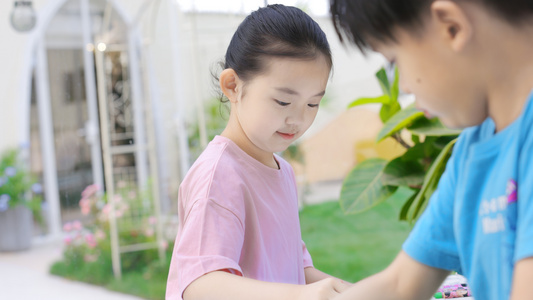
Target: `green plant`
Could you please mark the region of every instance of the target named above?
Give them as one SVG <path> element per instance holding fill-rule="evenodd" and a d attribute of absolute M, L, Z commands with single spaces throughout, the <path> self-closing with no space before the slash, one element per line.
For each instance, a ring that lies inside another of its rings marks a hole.
<path fill-rule="evenodd" d="M 42 222 L 41 209 L 42 196 L 41 198 L 42 187 L 21 161 L 19 157 L 19 151 L 11 149 L 4 152 L 0 158 L 0 212 L 16 206 L 21 205 L 28 207 L 32 212 L 34 216 L 38 221 Z"/>
<path fill-rule="evenodd" d="M 381 104 L 380 117 L 384 124 L 376 139 L 378 143 L 387 137 L 391 137 L 408 150 L 402 155 L 389 161 L 378 158 L 369 159 L 358 164 L 348 175 L 344 180 L 340 198 L 340 203 L 346 213 L 356 213 L 364 211 L 390 198 L 401 185 L 407 187 L 413 192 L 405 194 L 401 199 L 404 203 L 399 216 L 400 220 L 405 220 L 412 222 L 418 218 L 425 208 L 430 197 L 436 188 L 457 137 L 460 131 L 446 128 L 437 118 L 427 119 L 424 114 L 411 105 L 402 109 L 398 101 L 399 93 L 399 77 L 398 70 L 394 69 L 394 79 L 391 85 L 384 67 L 375 74 L 385 95 L 372 98 L 361 98 L 352 102 L 349 107 L 373 103 Z M 410 141 L 405 137 L 409 136 Z"/>

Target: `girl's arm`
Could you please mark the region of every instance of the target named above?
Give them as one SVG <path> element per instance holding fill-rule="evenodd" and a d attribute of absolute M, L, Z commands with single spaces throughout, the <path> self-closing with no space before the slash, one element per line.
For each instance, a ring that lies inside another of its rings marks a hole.
<path fill-rule="evenodd" d="M 334 277 L 319 270 L 314 268 L 315 267 L 308 267 L 304 269 L 306 282 L 307 284 L 311 284 L 318 281 L 328 278 L 334 278 Z"/>
<path fill-rule="evenodd" d="M 311 284 L 324 279 L 328 278 L 339 279 L 317 269 L 313 267 L 308 267 L 304 269 L 306 281 L 307 284 Z M 344 283 L 346 281 L 340 280 Z"/>
<path fill-rule="evenodd" d="M 383 300 L 425 300 L 430 299 L 439 286 L 450 272 L 448 271 L 427 266 L 416 261 L 406 254 L 405 252 L 401 251 L 394 261 L 383 271 L 356 283 L 349 288 L 343 293 L 333 299 L 338 300 L 358 299 L 363 298 L 366 300 L 378 299 Z"/>
<path fill-rule="evenodd" d="M 265 282 L 239 276 L 222 271 L 215 271 L 202 276 L 191 283 L 185 290 L 183 296 L 183 300 L 241 300 L 239 299 L 247 300 L 251 299 L 258 300 L 269 300 L 273 299 L 280 300 L 298 300 L 331 299 L 347 288 L 347 285 L 338 279 L 328 278 L 309 285 L 301 285 L 274 283 Z"/>
<path fill-rule="evenodd" d="M 510 300 L 514 300 L 531 299 L 531 278 L 533 278 L 533 257 L 529 257 L 521 260 L 517 262 L 514 270 L 512 288 Z"/>

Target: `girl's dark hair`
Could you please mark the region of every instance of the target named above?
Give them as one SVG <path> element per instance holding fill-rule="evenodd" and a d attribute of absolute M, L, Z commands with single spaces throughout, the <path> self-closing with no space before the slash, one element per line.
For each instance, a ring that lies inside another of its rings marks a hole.
<path fill-rule="evenodd" d="M 363 51 L 369 47 L 368 38 L 371 38 L 381 42 L 386 42 L 395 41 L 393 30 L 397 27 L 414 30 L 420 25 L 425 12 L 427 12 L 431 4 L 434 0 L 330 0 L 330 8 L 332 20 L 339 38 L 343 41 L 345 37 Z M 496 15 L 501 17 L 512 24 L 518 24 L 533 15 L 533 0 L 453 0 L 458 2 L 461 1 L 478 2 L 484 5 Z"/>
<path fill-rule="evenodd" d="M 265 57 L 289 57 L 297 59 L 313 59 L 322 54 L 331 68 L 332 58 L 329 44 L 325 34 L 314 20 L 303 11 L 295 7 L 291 7 L 278 4 L 273 4 L 259 9 L 247 16 L 237 29 L 232 38 L 226 53 L 223 67 L 233 69 L 241 79 L 245 81 L 265 70 Z"/>

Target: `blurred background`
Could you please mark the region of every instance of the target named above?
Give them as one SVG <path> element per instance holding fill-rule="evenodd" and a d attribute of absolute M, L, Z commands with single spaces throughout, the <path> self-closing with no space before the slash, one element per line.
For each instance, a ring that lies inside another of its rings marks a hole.
<path fill-rule="evenodd" d="M 105 185 L 106 156 L 110 156 L 113 181 L 134 181 L 142 185 L 157 172 L 162 211 L 172 212 L 180 181 L 200 151 L 225 123 L 224 112 L 217 101 L 216 85 L 212 79 L 212 73 L 222 59 L 230 39 L 237 26 L 249 12 L 263 5 L 265 1 L 235 0 L 214 1 L 202 0 L 53 0 L 14 1 L 0 1 L 4 22 L 0 22 L 1 49 L 0 96 L 0 150 L 19 147 L 33 172 L 42 182 L 47 223 L 46 234 L 59 234 L 61 225 L 78 217 L 71 209 L 77 210 L 81 191 L 89 184 Z M 357 97 L 380 94 L 374 72 L 385 63 L 382 57 L 371 53 L 366 57 L 353 48 L 341 46 L 328 16 L 328 2 L 324 0 L 303 1 L 270 1 L 300 7 L 313 16 L 327 34 L 333 51 L 334 69 L 322 107 L 314 124 L 298 144 L 305 155 L 305 166 L 297 171 L 308 182 L 341 180 L 355 163 L 354 139 L 373 138 L 379 120 L 361 111 L 347 112 L 346 105 Z M 17 2 L 31 2 L 36 20 L 35 27 L 27 32 L 16 31 L 10 19 L 14 10 L 24 8 L 13 4 Z M 360 122 L 365 130 L 354 132 L 351 122 Z"/>

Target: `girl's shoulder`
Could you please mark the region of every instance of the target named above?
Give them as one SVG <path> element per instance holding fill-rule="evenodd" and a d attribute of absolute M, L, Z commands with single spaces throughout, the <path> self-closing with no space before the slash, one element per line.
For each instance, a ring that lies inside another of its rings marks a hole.
<path fill-rule="evenodd" d="M 220 185 L 228 187 L 239 185 L 242 180 L 242 162 L 239 161 L 239 157 L 235 155 L 231 149 L 231 145 L 224 140 L 216 138 L 210 142 L 206 148 L 191 167 L 180 186 L 180 190 L 187 191 L 188 194 L 192 193 L 197 196 L 202 195 L 208 197 L 212 190 L 218 190 Z"/>
<path fill-rule="evenodd" d="M 244 202 L 245 188 L 243 174 L 239 169 L 239 164 L 238 157 L 234 156 L 225 143 L 211 142 L 190 169 L 180 186 L 179 191 L 179 200 L 187 212 L 193 207 L 191 206 L 205 202 L 214 202 L 237 215 L 241 215 L 243 210 Z"/>
<path fill-rule="evenodd" d="M 211 141 L 206 148 L 190 168 L 184 180 L 190 180 L 197 177 L 206 178 L 214 177 L 215 175 L 220 176 L 220 173 L 234 173 L 236 168 L 238 166 L 238 162 L 236 158 L 228 148 L 229 144 L 220 139 L 216 139 Z"/>

